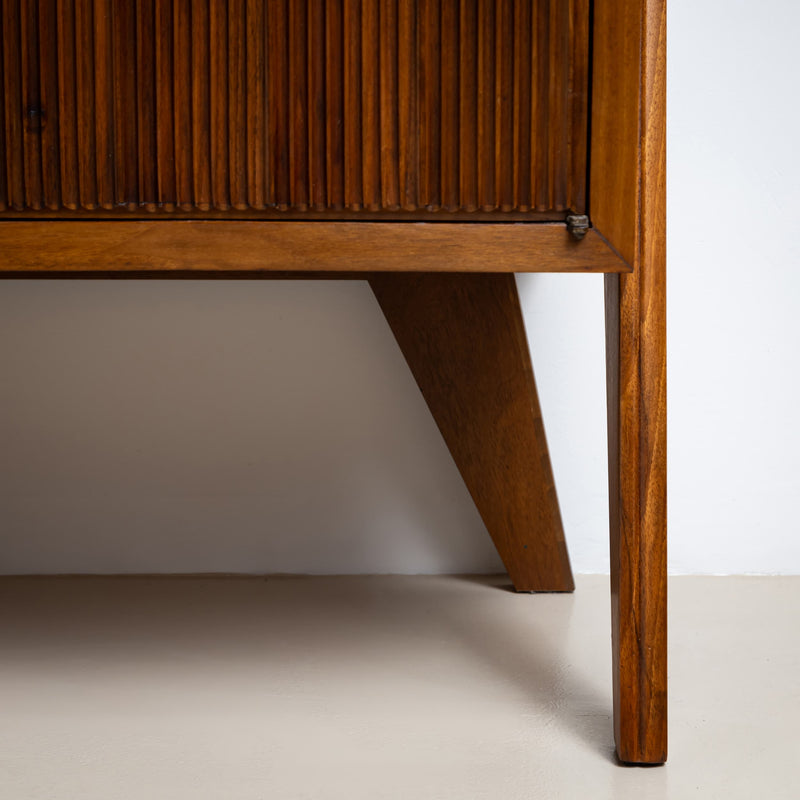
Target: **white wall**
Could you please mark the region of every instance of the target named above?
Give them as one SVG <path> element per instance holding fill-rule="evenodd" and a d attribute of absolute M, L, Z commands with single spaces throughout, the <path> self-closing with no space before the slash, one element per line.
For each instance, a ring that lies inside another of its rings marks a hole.
<path fill-rule="evenodd" d="M 367 285 L 361 282 L 75 282 L 13 281 L 0 284 L 0 572 L 452 572 L 500 570 L 499 561 Z M 797 133 L 800 121 L 793 81 L 794 37 L 800 26 L 800 9 L 791 2 L 671 2 L 669 17 L 669 326 L 670 562 L 673 572 L 800 572 L 798 366 L 800 279 Z M 602 279 L 597 276 L 520 276 L 519 285 L 573 562 L 577 572 L 607 572 Z"/>
<path fill-rule="evenodd" d="M 692 2 L 673 0 L 669 10 L 668 133 L 669 378 L 671 566 L 677 571 L 800 573 L 800 432 L 798 367 L 800 363 L 800 156 L 800 109 L 796 84 L 800 5 L 790 0 Z"/>

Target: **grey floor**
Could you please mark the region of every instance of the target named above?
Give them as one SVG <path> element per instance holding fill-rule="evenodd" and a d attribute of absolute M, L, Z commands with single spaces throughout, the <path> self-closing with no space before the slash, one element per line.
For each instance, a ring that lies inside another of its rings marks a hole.
<path fill-rule="evenodd" d="M 226 579 L 0 578 L 0 799 L 38 798 L 197 799 L 385 798 L 521 798 L 800 798 L 800 578 L 675 578 L 670 581 L 670 762 L 663 768 L 627 768 L 616 765 L 612 748 L 608 578 L 583 576 L 574 595 L 515 595 L 504 578 L 402 577 Z"/>

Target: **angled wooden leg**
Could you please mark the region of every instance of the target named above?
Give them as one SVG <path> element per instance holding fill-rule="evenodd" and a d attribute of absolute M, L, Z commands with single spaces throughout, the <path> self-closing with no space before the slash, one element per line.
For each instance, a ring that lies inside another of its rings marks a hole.
<path fill-rule="evenodd" d="M 518 591 L 570 591 L 574 588 L 514 276 L 502 274 L 385 273 L 371 276 L 370 283 L 376 296 L 515 586 Z"/>

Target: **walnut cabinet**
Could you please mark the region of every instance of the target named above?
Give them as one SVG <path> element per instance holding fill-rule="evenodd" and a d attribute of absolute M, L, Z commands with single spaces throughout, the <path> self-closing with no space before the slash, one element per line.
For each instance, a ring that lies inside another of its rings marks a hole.
<path fill-rule="evenodd" d="M 368 279 L 514 582 L 520 591 L 571 591 L 573 583 L 513 273 L 529 271 L 605 272 L 615 725 L 617 752 L 625 763 L 660 763 L 666 759 L 665 213 L 665 0 L 3 0 L 0 50 L 0 271 L 4 276 L 359 277 Z"/>

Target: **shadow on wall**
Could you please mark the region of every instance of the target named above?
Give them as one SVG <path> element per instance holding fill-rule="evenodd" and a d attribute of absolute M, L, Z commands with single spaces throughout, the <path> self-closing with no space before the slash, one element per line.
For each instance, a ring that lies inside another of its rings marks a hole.
<path fill-rule="evenodd" d="M 5 530 L 1 572 L 497 572 L 503 568 L 366 282 L 357 281 L 15 282 L 6 283 L 0 302 L 3 424 L 2 502 Z"/>
<path fill-rule="evenodd" d="M 0 493 L 5 533 L 0 573 L 164 572 L 329 573 L 499 572 L 503 567 L 367 284 L 361 281 L 86 281 L 5 281 L 0 299 L 1 440 Z M 602 330 L 602 284 L 585 276 L 522 275 L 519 283 L 573 564 L 578 571 L 603 571 L 606 558 L 603 356 L 586 332 L 587 317 Z"/>

